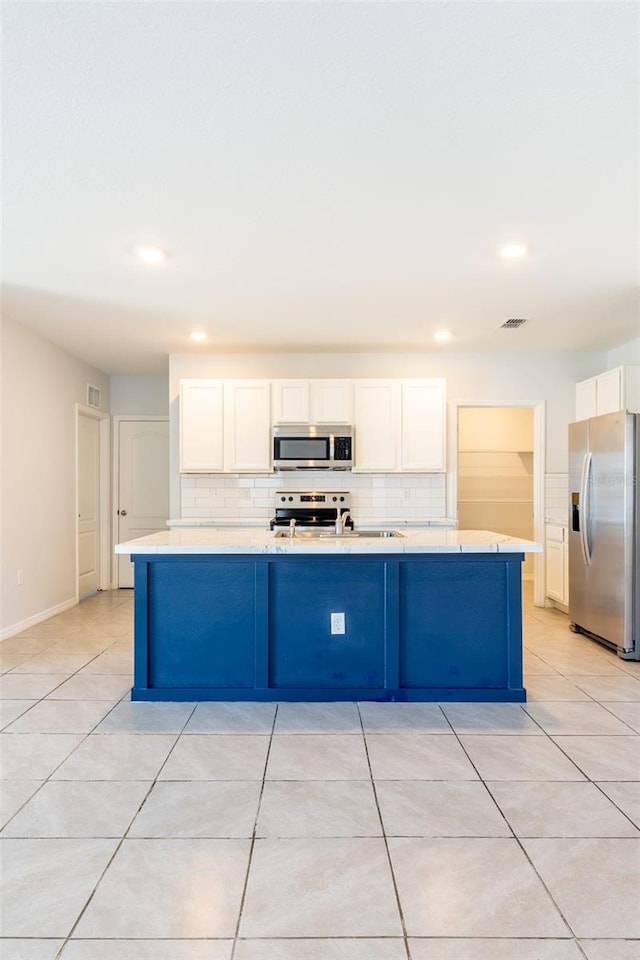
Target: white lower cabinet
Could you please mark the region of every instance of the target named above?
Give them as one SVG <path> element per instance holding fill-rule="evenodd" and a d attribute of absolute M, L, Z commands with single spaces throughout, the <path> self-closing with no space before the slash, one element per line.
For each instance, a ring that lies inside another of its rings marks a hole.
<path fill-rule="evenodd" d="M 547 524 L 545 534 L 546 589 L 546 597 L 564 605 L 568 605 L 568 528 L 559 524 Z"/>

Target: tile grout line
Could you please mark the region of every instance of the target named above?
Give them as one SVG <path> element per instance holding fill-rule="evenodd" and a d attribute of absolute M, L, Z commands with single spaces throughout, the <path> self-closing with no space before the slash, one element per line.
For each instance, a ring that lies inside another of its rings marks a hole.
<path fill-rule="evenodd" d="M 250 842 L 249 853 L 242 892 L 238 912 L 238 917 L 234 933 L 232 936 L 232 946 L 230 960 L 234 960 L 237 946 L 239 938 L 239 934 L 247 892 L 250 872 L 256 840 L 257 829 L 265 786 L 268 766 L 279 707 L 279 703 L 277 701 L 274 713 L 264 766 L 261 787 L 257 806 L 252 835 Z"/>
<path fill-rule="evenodd" d="M 411 960 L 411 953 L 409 943 L 409 939 L 397 882 L 394 870 L 385 826 L 380 807 L 376 785 L 372 770 L 364 724 L 360 707 L 360 702 L 356 702 L 362 733 L 363 742 L 369 770 L 369 775 L 381 829 L 386 854 L 390 872 L 397 907 L 402 930 L 402 937 L 406 953 L 408 960 Z"/>
<path fill-rule="evenodd" d="M 476 771 L 487 792 L 500 811 L 507 825 L 512 832 L 513 838 L 537 877 L 554 907 L 565 924 L 573 939 L 584 956 L 582 949 L 578 943 L 578 938 L 561 909 L 560 906 L 552 895 L 546 883 L 533 863 L 522 843 L 520 838 L 516 835 L 509 821 L 493 797 L 490 790 L 465 747 L 452 724 L 450 724 L 454 734 L 466 756 L 473 767 Z M 548 734 L 543 730 L 544 736 L 551 740 Z M 447 721 L 450 722 L 448 717 L 444 713 Z M 526 713 L 523 708 L 523 713 Z"/>
<path fill-rule="evenodd" d="M 73 934 L 92 901 L 102 881 L 122 846 L 137 816 L 157 782 L 160 774 L 179 741 L 186 726 L 193 715 L 198 704 L 194 703 L 193 707 L 176 737 L 175 741 L 158 770 L 137 810 L 132 817 L 127 828 L 119 839 L 113 852 L 104 868 L 97 879 L 89 896 L 76 917 L 60 949 L 56 955 L 54 960 L 61 960 L 66 947 L 71 941 Z"/>

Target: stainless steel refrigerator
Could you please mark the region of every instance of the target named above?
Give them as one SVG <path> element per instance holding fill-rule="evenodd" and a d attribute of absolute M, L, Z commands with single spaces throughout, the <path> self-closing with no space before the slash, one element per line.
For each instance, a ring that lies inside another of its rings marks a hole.
<path fill-rule="evenodd" d="M 638 473 L 640 458 L 640 415 L 619 412 L 569 424 L 569 615 L 572 627 L 577 632 L 587 634 L 615 649 L 621 658 L 640 659 L 640 576 L 639 553 L 640 531 L 640 487 Z"/>

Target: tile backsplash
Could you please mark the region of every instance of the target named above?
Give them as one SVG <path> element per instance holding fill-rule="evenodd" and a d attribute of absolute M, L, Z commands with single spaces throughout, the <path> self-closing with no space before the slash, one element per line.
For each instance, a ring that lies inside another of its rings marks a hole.
<path fill-rule="evenodd" d="M 454 509 L 446 510 L 446 474 L 423 474 L 381 475 L 316 472 L 310 471 L 302 475 L 294 473 L 255 476 L 239 475 L 181 476 L 181 518 L 204 518 L 269 520 L 274 514 L 275 490 L 350 490 L 354 515 L 361 520 L 414 520 L 441 519 L 454 514 Z M 545 474 L 545 494 L 544 517 L 566 523 L 568 512 L 568 475 L 564 473 Z"/>
<path fill-rule="evenodd" d="M 568 518 L 568 473 L 549 473 L 545 475 L 545 517 L 549 519 L 566 523 Z"/>
<path fill-rule="evenodd" d="M 404 519 L 408 520 L 437 519 L 446 517 L 446 474 L 369 475 L 353 473 L 334 473 L 307 471 L 302 475 L 298 473 L 288 473 L 265 476 L 227 475 L 181 476 L 181 518 L 242 518 L 268 521 L 274 514 L 276 490 L 347 490 L 351 492 L 353 514 L 360 520 Z"/>

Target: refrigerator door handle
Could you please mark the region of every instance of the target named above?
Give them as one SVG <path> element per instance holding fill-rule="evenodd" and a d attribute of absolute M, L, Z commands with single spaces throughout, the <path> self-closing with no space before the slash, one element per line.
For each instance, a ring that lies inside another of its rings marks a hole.
<path fill-rule="evenodd" d="M 588 535 L 589 513 L 589 499 L 588 495 L 589 487 L 589 480 L 592 458 L 592 452 L 587 452 L 584 457 L 582 467 L 582 471 L 580 489 L 580 498 L 582 506 L 582 514 L 580 526 L 580 537 L 583 554 L 586 566 L 591 564 L 591 552 Z"/>

